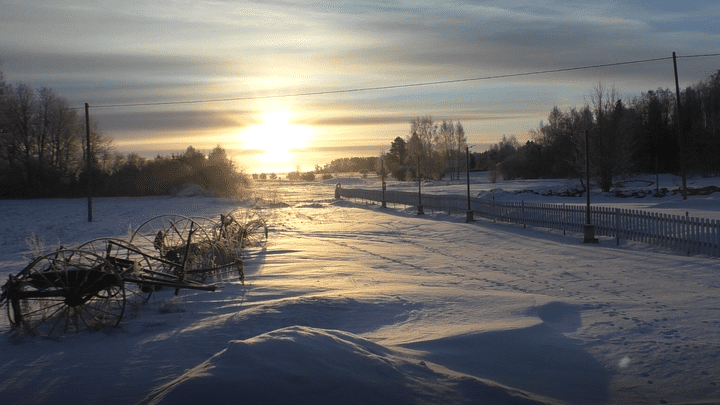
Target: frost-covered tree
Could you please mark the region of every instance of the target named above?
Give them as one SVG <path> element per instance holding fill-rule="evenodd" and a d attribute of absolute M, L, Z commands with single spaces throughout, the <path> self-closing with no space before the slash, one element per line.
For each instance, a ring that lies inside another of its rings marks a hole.
<path fill-rule="evenodd" d="M 456 170 L 458 174 L 458 178 L 461 171 L 465 167 L 468 162 L 466 162 L 467 158 L 464 153 L 467 146 L 467 140 L 464 129 L 459 120 L 455 127 L 455 133 L 454 146 L 456 154 L 455 163 L 456 161 Z"/>
<path fill-rule="evenodd" d="M 444 150 L 441 148 L 438 135 L 438 125 L 435 124 L 431 116 L 427 115 L 422 117 L 416 117 L 410 121 L 410 137 L 407 142 L 408 146 L 408 159 L 413 161 L 417 167 L 417 159 L 419 158 L 419 166 L 420 171 L 419 175 L 424 178 L 437 179 L 444 177 L 445 173 L 445 169 Z M 408 166 L 413 167 L 410 163 Z M 410 170 L 416 171 L 414 168 Z"/>

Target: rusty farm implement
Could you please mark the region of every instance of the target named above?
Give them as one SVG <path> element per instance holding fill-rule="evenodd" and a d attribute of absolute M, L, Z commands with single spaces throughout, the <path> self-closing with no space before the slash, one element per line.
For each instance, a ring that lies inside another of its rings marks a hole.
<path fill-rule="evenodd" d="M 35 258 L 18 275 L 11 275 L 2 288 L 1 304 L 7 306 L 8 319 L 14 330 L 53 339 L 72 332 L 91 331 L 118 326 L 124 314 L 127 301 L 147 301 L 154 292 L 166 288 L 174 289 L 176 294 L 182 289 L 213 291 L 218 287 L 207 281 L 231 274 L 237 274 L 240 281 L 244 281 L 243 249 L 250 247 L 262 247 L 267 239 L 267 227 L 262 219 L 255 214 L 242 218 L 239 211 L 233 211 L 218 222 L 203 218 L 192 218 L 179 215 L 163 215 L 147 221 L 135 231 L 129 241 L 117 238 L 99 238 L 84 243 L 74 249 L 63 249 Z"/>

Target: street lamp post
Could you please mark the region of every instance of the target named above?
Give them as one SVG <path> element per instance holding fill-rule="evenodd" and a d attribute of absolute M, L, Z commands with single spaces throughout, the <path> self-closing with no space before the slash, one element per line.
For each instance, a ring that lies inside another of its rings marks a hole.
<path fill-rule="evenodd" d="M 590 185 L 589 162 L 589 140 L 588 131 L 586 128 L 585 133 L 585 155 L 586 163 L 585 167 L 586 171 L 586 198 L 587 202 L 586 211 L 586 222 L 584 226 L 584 238 L 583 243 L 598 243 L 598 240 L 595 236 L 595 231 L 594 227 L 591 223 L 590 198 Z"/>
<path fill-rule="evenodd" d="M 423 215 L 424 211 L 422 203 L 421 184 L 420 163 L 420 157 L 418 154 L 417 159 L 417 166 L 418 188 L 418 206 L 417 215 Z"/>
<path fill-rule="evenodd" d="M 466 223 L 472 222 L 474 220 L 473 216 L 473 212 L 471 207 L 470 190 L 470 170 L 469 161 L 470 163 L 469 154 L 469 150 L 470 146 L 466 146 L 466 167 L 467 189 L 467 206 L 466 219 Z"/>
<path fill-rule="evenodd" d="M 385 194 L 386 188 L 386 180 L 385 182 L 386 176 L 384 166 L 384 160 L 381 160 L 381 170 L 382 190 L 382 208 L 386 208 L 387 207 Z"/>

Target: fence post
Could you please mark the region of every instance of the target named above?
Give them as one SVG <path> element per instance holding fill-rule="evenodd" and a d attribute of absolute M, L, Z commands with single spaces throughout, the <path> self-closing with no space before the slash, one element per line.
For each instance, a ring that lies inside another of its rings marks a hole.
<path fill-rule="evenodd" d="M 619 208 L 615 208 L 615 227 L 616 241 L 616 245 L 619 245 L 620 243 L 620 210 Z"/>
<path fill-rule="evenodd" d="M 718 221 L 714 219 L 712 221 L 712 226 L 711 230 L 712 234 L 713 254 L 711 255 L 716 256 L 720 255 L 720 232 L 717 231 L 720 229 L 720 226 L 718 226 Z"/>
<path fill-rule="evenodd" d="M 683 238 L 685 241 L 685 250 L 687 251 L 687 255 L 690 256 L 690 236 L 689 238 L 690 232 L 690 213 L 686 211 L 685 212 L 685 220 L 683 226 Z"/>

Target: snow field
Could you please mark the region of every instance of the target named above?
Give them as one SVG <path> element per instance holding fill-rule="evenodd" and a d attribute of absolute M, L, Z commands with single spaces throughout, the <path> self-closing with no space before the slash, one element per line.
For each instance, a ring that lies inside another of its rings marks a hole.
<path fill-rule="evenodd" d="M 614 240 L 601 240 L 599 245 L 582 245 L 580 236 L 485 222 L 464 223 L 464 217 L 437 213 L 418 217 L 413 209 L 402 210 L 331 199 L 333 184 L 316 184 L 309 187 L 288 186 L 268 192 L 276 201 L 263 211 L 271 230 L 267 250 L 254 252 L 247 260 L 245 286 L 231 277 L 219 281 L 219 292 L 184 291 L 176 298 L 171 291 L 160 291 L 146 304 L 131 304 L 117 330 L 66 336 L 57 342 L 9 334 L 5 317 L 0 322 L 0 395 L 11 403 L 195 404 L 199 403 L 428 403 L 710 403 L 719 401 L 720 337 L 717 259 L 691 257 L 636 245 L 614 246 Z M 13 224 L 0 232 L 0 277 L 21 271 L 29 251 L 24 239 L 33 233 L 43 238 L 49 251 L 59 242 L 71 246 L 96 237 L 127 235 L 127 229 L 164 212 L 217 217 L 246 202 L 206 197 L 96 200 L 95 222 L 87 224 L 84 200 L 0 201 L 0 213 Z"/>

